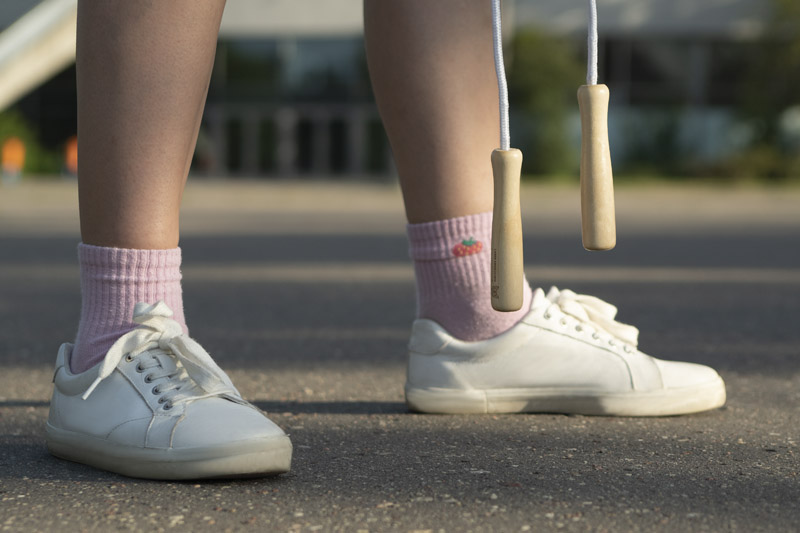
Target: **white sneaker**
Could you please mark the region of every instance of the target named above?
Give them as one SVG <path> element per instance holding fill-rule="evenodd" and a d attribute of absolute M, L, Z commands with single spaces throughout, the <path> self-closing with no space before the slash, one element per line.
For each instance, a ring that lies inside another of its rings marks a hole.
<path fill-rule="evenodd" d="M 56 456 L 129 476 L 156 479 L 185 479 L 253 476 L 288 472 L 291 462 L 292 446 L 288 436 L 255 407 L 244 401 L 229 379 L 199 344 L 184 334 L 166 304 L 160 302 L 154 305 L 136 304 L 134 320 L 139 326 L 116 341 L 102 362 L 83 373 L 71 374 L 69 363 L 72 346 L 64 343 L 59 350 L 54 378 L 54 389 L 46 431 L 48 449 Z"/>
<path fill-rule="evenodd" d="M 530 312 L 517 324 L 505 333 L 484 341 L 466 342 L 454 338 L 435 322 L 425 319 L 415 320 L 412 329 L 406 391 L 407 404 L 415 411 L 438 413 L 486 413 L 547 412 L 595 415 L 656 416 L 686 414 L 720 407 L 725 403 L 726 393 L 723 379 L 712 369 L 702 365 L 658 360 L 637 350 L 638 329 L 614 321 L 617 308 L 599 299 L 552 287 L 546 297 L 540 288 L 535 291 Z"/>

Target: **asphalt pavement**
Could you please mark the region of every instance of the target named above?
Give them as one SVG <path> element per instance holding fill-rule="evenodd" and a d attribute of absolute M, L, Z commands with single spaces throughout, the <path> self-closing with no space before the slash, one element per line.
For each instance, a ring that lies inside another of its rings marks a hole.
<path fill-rule="evenodd" d="M 415 310 L 413 272 L 408 260 L 400 195 L 396 185 L 318 182 L 191 181 L 185 196 L 182 237 L 185 309 L 191 332 L 229 373 L 243 394 L 289 433 L 296 449 L 290 474 L 256 480 L 170 483 L 131 479 L 53 458 L 46 451 L 44 436 L 54 359 L 59 344 L 75 337 L 80 305 L 76 251 L 79 236 L 76 184 L 59 181 L 0 188 L 0 530 L 5 531 L 553 531 L 797 531 L 800 513 L 800 189 L 641 186 L 618 188 L 618 247 L 612 252 L 590 253 L 581 249 L 578 192 L 570 186 L 526 187 L 523 193 L 526 271 L 533 285 L 567 287 L 617 304 L 620 320 L 640 327 L 640 348 L 656 356 L 713 365 L 728 383 L 728 404 L 720 410 L 691 416 L 643 419 L 528 414 L 524 415 L 439 416 L 409 413 L 403 401 L 405 345 Z"/>

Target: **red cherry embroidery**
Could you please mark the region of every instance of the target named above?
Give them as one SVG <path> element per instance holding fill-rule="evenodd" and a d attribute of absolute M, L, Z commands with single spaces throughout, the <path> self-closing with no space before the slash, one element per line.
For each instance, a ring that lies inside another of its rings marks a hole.
<path fill-rule="evenodd" d="M 483 246 L 482 242 L 477 241 L 472 237 L 470 239 L 464 240 L 456 245 L 455 246 L 452 251 L 455 256 L 460 257 L 466 256 L 478 253 L 482 250 Z"/>

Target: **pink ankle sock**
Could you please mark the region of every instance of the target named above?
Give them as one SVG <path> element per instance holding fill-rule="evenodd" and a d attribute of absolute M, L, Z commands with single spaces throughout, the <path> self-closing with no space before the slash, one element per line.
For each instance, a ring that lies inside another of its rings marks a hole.
<path fill-rule="evenodd" d="M 410 246 L 410 253 L 414 263 L 417 286 L 418 317 L 430 319 L 438 323 L 456 338 L 467 341 L 484 340 L 504 332 L 520 320 L 530 309 L 532 293 L 527 281 L 524 285 L 524 299 L 522 308 L 515 312 L 498 312 L 491 307 L 490 294 L 490 261 L 492 212 L 420 224 L 408 224 L 407 229 Z"/>
<path fill-rule="evenodd" d="M 181 261 L 181 248 L 162 250 L 144 250 L 111 248 L 80 244 L 78 250 L 81 278 L 82 305 L 80 322 L 70 366 L 73 372 L 82 372 L 102 361 L 111 345 L 122 335 L 136 327 L 132 320 L 133 308 L 137 302 L 155 303 L 162 299 L 174 312 L 173 319 L 180 323 L 187 332 L 183 310 L 180 267 Z"/>

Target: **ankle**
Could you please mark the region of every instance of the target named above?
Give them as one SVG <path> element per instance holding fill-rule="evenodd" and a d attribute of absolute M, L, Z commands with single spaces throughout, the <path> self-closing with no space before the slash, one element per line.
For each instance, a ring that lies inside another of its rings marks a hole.
<path fill-rule="evenodd" d="M 473 215 L 420 224 L 409 224 L 407 228 L 410 245 L 410 253 L 414 263 L 417 286 L 418 317 L 434 320 L 455 337 L 467 341 L 483 340 L 498 335 L 513 326 L 526 314 L 530 307 L 532 293 L 528 284 L 524 283 L 524 299 L 522 308 L 515 312 L 498 312 L 491 307 L 490 294 L 490 261 L 492 212 Z"/>
<path fill-rule="evenodd" d="M 187 333 L 183 311 L 180 268 L 181 252 L 179 248 L 168 250 L 145 250 L 110 248 L 79 244 L 82 302 L 80 323 L 71 360 L 71 369 L 75 372 L 85 371 L 103 359 L 108 349 L 118 338 L 134 328 L 133 309 L 137 302 L 155 303 L 162 299 L 173 311 L 173 317 Z"/>

